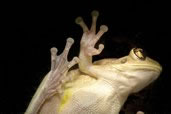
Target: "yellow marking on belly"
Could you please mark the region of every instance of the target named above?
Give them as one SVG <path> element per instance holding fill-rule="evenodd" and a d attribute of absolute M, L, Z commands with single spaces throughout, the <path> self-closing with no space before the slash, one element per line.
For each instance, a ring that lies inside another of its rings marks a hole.
<path fill-rule="evenodd" d="M 61 100 L 61 103 L 60 103 L 58 111 L 61 112 L 64 108 L 65 106 L 69 101 L 71 99 L 72 93 L 71 89 L 66 89 L 68 90 L 65 90 Z"/>

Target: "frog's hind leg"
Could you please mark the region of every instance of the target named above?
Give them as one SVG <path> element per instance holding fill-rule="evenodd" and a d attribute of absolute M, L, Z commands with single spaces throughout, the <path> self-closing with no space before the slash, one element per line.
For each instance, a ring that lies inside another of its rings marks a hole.
<path fill-rule="evenodd" d="M 68 38 L 67 41 L 67 43 L 63 52 L 61 55 L 57 56 L 57 49 L 55 48 L 51 48 L 51 69 L 50 73 L 51 71 L 51 77 L 50 75 L 48 81 L 47 90 L 52 93 L 53 93 L 52 91 L 56 92 L 60 92 L 58 90 L 60 89 L 56 88 L 57 87 L 63 84 L 60 83 L 64 83 L 68 78 L 66 78 L 66 74 L 71 67 L 78 63 L 78 58 L 76 57 L 75 56 L 71 62 L 69 62 L 68 63 L 67 58 L 69 50 L 71 47 L 74 41 L 72 38 Z"/>
<path fill-rule="evenodd" d="M 74 42 L 75 41 L 71 38 L 68 38 L 67 41 L 64 51 L 58 56 L 57 55 L 57 48 L 51 48 L 51 69 L 50 71 L 45 77 L 38 88 L 29 105 L 25 113 L 26 114 L 37 114 L 38 112 L 42 112 L 42 111 L 46 112 L 51 111 L 49 112 L 50 114 L 52 109 L 48 109 L 53 107 L 51 106 L 47 106 L 47 105 L 46 101 L 52 101 L 48 99 L 52 99 L 53 96 L 58 94 L 59 97 L 62 94 L 61 89 L 61 85 L 69 78 L 66 78 L 66 74 L 70 68 L 74 65 L 78 63 L 78 58 L 76 57 L 74 57 L 72 61 L 68 62 L 67 58 L 69 50 Z M 55 105 L 58 103 L 57 101 Z M 46 104 L 45 106 L 42 105 Z M 48 103 L 51 104 L 53 103 Z"/>

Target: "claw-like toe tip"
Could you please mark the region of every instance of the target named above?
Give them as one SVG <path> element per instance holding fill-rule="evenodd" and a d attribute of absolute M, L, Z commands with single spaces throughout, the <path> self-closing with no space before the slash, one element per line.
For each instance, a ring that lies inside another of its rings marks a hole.
<path fill-rule="evenodd" d="M 77 24 L 80 24 L 83 20 L 83 18 L 81 17 L 77 17 L 75 20 L 76 25 Z"/>
<path fill-rule="evenodd" d="M 100 27 L 100 31 L 101 30 L 105 32 L 109 31 L 108 30 L 108 27 L 105 25 L 101 25 Z"/>
<path fill-rule="evenodd" d="M 96 10 L 95 10 L 91 12 L 91 15 L 94 16 L 98 17 L 99 16 L 99 12 Z"/>

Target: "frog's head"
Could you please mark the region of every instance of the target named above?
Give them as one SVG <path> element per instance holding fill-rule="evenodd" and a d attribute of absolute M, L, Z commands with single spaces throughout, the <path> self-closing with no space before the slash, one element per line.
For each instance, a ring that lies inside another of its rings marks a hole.
<path fill-rule="evenodd" d="M 129 55 L 118 59 L 114 60 L 112 64 L 112 68 L 114 68 L 114 70 L 118 72 L 121 76 L 126 77 L 126 79 L 128 79 L 130 84 L 133 85 L 133 92 L 137 92 L 148 85 L 156 79 L 157 79 L 160 74 L 162 70 L 162 68 L 160 64 L 156 61 L 150 58 L 145 56 L 142 49 L 138 48 L 134 48 L 130 51 Z"/>

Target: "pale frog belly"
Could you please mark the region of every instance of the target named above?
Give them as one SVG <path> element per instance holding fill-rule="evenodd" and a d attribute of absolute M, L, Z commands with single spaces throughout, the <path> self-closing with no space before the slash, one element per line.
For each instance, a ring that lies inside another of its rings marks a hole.
<path fill-rule="evenodd" d="M 103 83 L 99 81 L 99 82 L 96 83 L 90 86 L 84 87 L 74 92 L 70 101 L 62 112 L 61 114 L 118 114 L 118 110 L 120 106 L 117 99 L 116 101 L 115 99 L 116 95 L 114 89 L 109 85 L 105 83 Z M 73 108 L 70 108 L 71 107 Z"/>

